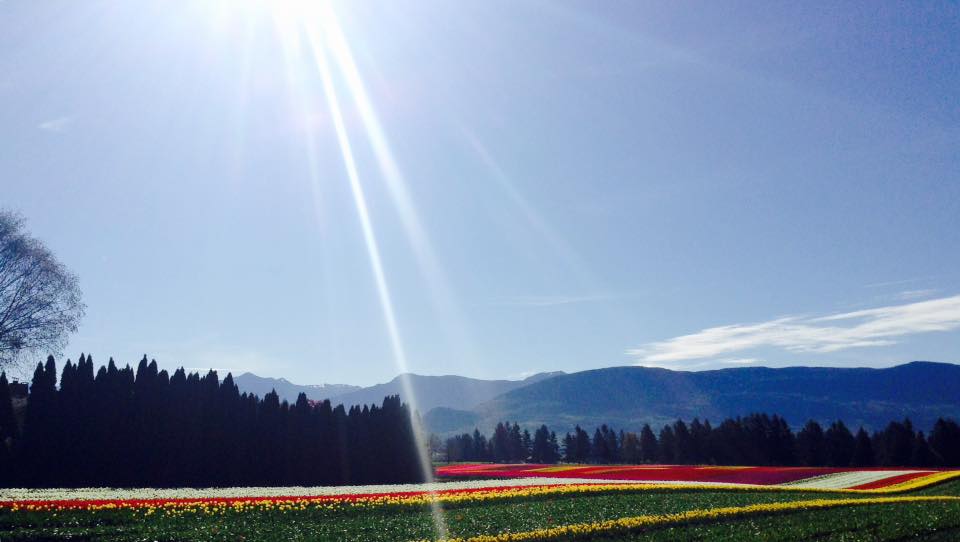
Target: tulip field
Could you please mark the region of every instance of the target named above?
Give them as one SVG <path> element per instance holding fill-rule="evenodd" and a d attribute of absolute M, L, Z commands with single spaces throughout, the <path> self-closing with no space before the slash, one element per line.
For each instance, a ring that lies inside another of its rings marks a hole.
<path fill-rule="evenodd" d="M 415 485 L 324 487 L 179 489 L 0 489 L 0 540 L 158 540 L 332 540 L 356 541 L 445 540 L 488 542 L 539 540 L 665 540 L 686 539 L 720 540 L 817 538 L 823 540 L 895 540 L 919 536 L 929 540 L 960 540 L 960 471 L 923 469 L 861 469 L 644 465 L 640 466 L 520 465 L 471 464 L 438 467 L 436 483 Z"/>

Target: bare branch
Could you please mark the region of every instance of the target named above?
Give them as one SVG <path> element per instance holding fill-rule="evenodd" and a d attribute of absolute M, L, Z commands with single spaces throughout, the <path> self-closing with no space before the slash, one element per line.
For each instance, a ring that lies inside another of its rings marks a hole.
<path fill-rule="evenodd" d="M 11 362 L 24 353 L 39 350 L 56 353 L 65 345 L 68 333 L 75 331 L 85 311 L 76 276 L 68 271 L 39 240 L 30 237 L 23 230 L 23 219 L 13 213 L 0 211 L 0 365 Z"/>

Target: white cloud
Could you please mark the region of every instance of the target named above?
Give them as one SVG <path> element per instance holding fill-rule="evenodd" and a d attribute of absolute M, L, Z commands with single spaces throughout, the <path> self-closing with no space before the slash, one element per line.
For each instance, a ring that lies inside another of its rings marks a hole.
<path fill-rule="evenodd" d="M 913 334 L 960 329 L 960 295 L 930 300 L 816 317 L 788 316 L 760 323 L 727 325 L 709 328 L 690 334 L 650 343 L 628 351 L 629 355 L 635 356 L 641 364 L 662 364 L 727 355 L 756 348 L 771 347 L 799 353 L 828 353 L 854 348 L 894 345 L 901 338 Z"/>
<path fill-rule="evenodd" d="M 761 361 L 760 359 L 756 358 L 725 358 L 717 361 L 717 363 L 723 364 L 746 365 L 751 364 L 755 364 Z"/>
<path fill-rule="evenodd" d="M 60 133 L 65 132 L 74 119 L 71 115 L 48 120 L 43 122 L 38 125 L 38 128 L 45 131 Z"/>

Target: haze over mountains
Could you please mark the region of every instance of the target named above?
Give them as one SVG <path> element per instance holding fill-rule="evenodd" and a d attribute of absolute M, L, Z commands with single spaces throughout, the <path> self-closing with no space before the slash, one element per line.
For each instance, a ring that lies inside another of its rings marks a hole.
<path fill-rule="evenodd" d="M 398 394 L 406 400 L 401 378 L 409 378 L 427 429 L 442 435 L 472 431 L 476 427 L 488 434 L 498 421 L 510 420 L 531 428 L 544 424 L 561 434 L 578 424 L 589 429 L 604 423 L 619 429 L 639 430 L 645 422 L 656 427 L 679 418 L 687 420 L 697 417 L 714 421 L 759 412 L 782 414 L 795 428 L 812 418 L 822 423 L 840 419 L 853 427 L 882 428 L 888 421 L 909 417 L 919 429 L 928 430 L 939 416 L 960 418 L 960 365 L 930 362 L 914 362 L 883 369 L 858 368 L 796 367 L 774 369 L 761 367 L 737 368 L 694 372 L 642 367 L 616 367 L 571 373 L 542 373 L 521 381 L 475 379 L 456 376 L 404 375 L 384 384 L 363 388 L 348 386 L 297 386 L 279 378 L 278 394 L 292 402 L 301 390 L 312 399 L 330 398 L 332 402 L 346 405 L 380 403 L 386 395 Z M 235 379 L 242 390 L 260 394 L 266 380 L 246 373 Z M 247 386 L 256 381 L 258 391 Z"/>
<path fill-rule="evenodd" d="M 252 393 L 262 397 L 272 390 L 276 392 L 281 400 L 286 400 L 291 403 L 295 402 L 300 393 L 305 393 L 308 399 L 316 400 L 333 399 L 341 395 L 362 388 L 359 386 L 339 384 L 303 385 L 294 384 L 283 378 L 261 377 L 248 372 L 235 377 L 234 380 L 241 392 Z"/>
<path fill-rule="evenodd" d="M 506 392 L 564 373 L 554 372 L 536 374 L 522 380 L 485 380 L 452 375 L 430 376 L 411 374 L 399 375 L 389 382 L 366 387 L 338 384 L 330 384 L 307 386 L 293 384 L 282 378 L 277 379 L 260 377 L 251 373 L 245 373 L 234 379 L 240 390 L 263 396 L 274 388 L 282 401 L 295 402 L 299 393 L 305 393 L 308 399 L 315 400 L 330 399 L 333 403 L 347 406 L 382 403 L 385 396 L 400 395 L 402 400 L 407 401 L 404 379 L 416 397 L 417 407 L 424 413 L 436 408 L 471 409 Z"/>

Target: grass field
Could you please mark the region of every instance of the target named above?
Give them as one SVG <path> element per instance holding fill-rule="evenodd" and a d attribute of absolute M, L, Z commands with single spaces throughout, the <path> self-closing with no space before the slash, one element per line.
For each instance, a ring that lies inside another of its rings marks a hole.
<path fill-rule="evenodd" d="M 549 531 L 580 524 L 590 540 L 741 540 L 745 539 L 794 540 L 802 537 L 823 540 L 895 540 L 917 536 L 932 540 L 956 540 L 960 534 L 960 478 L 915 490 L 886 495 L 847 492 L 733 488 L 713 489 L 623 487 L 608 489 L 520 492 L 502 496 L 493 494 L 441 502 L 448 538 L 465 538 L 514 532 L 517 540 L 573 540 L 585 537 Z M 430 507 L 423 498 L 405 501 L 401 498 L 348 502 L 269 501 L 237 506 L 226 504 L 194 504 L 184 507 L 145 506 L 119 507 L 31 510 L 24 506 L 0 508 L 0 540 L 239 540 L 248 541 L 303 540 L 386 541 L 431 539 L 436 537 Z M 884 498 L 945 497 L 950 500 L 859 504 Z M 624 518 L 648 518 L 611 526 L 602 522 Z M 828 506 L 811 510 L 809 506 Z"/>

